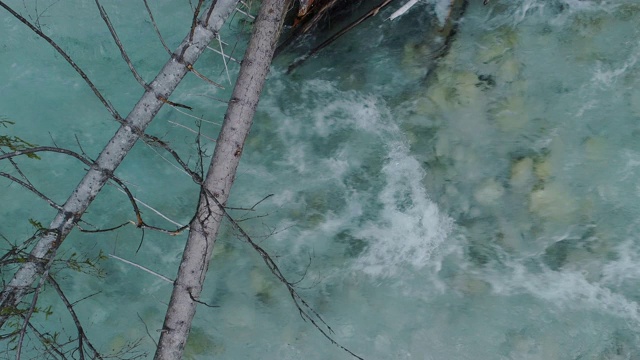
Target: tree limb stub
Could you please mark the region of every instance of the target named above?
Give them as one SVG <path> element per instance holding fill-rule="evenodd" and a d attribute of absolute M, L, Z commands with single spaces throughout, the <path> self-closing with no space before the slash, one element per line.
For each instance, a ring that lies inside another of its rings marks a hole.
<path fill-rule="evenodd" d="M 217 233 L 224 215 L 217 205 L 226 203 L 233 183 L 245 140 L 248 135 L 278 39 L 282 24 L 287 0 L 264 0 L 254 26 L 254 30 L 243 60 L 220 134 L 219 134 L 211 164 L 204 182 L 205 191 L 201 191 L 197 214 L 190 224 L 190 232 L 180 265 L 155 356 L 155 360 L 181 359 L 201 292 Z"/>
<path fill-rule="evenodd" d="M 76 225 L 83 214 L 113 173 L 153 119 L 164 103 L 159 97 L 168 99 L 188 71 L 187 66 L 194 63 L 213 39 L 235 8 L 239 0 L 218 0 L 215 4 L 206 26 L 198 24 L 191 35 L 186 37 L 131 111 L 120 128 L 105 147 L 99 156 L 94 167 L 90 169 L 67 200 L 50 225 L 50 231 L 45 232 L 31 251 L 31 259 L 36 259 L 22 265 L 0 294 L 0 309 L 13 309 L 20 302 L 33 283 L 51 263 L 62 241 Z M 7 321 L 8 315 L 0 315 L 0 328 Z M 41 263 L 47 264 L 42 268 Z"/>

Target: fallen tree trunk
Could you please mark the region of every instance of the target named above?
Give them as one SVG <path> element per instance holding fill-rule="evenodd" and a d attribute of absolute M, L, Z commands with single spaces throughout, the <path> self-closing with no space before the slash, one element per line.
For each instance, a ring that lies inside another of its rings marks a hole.
<path fill-rule="evenodd" d="M 287 0 L 264 0 L 254 26 L 253 34 L 243 59 L 241 67 L 216 145 L 213 157 L 201 191 L 197 214 L 191 222 L 189 235 L 181 262 L 155 356 L 156 360 L 181 359 L 199 299 L 219 227 L 224 217 L 224 210 L 220 208 L 226 203 L 234 180 L 245 140 L 250 130 L 259 99 L 272 59 L 276 47 L 284 16 Z"/>
<path fill-rule="evenodd" d="M 10 316 L 16 314 L 16 307 L 27 293 L 31 291 L 33 282 L 49 269 L 59 247 L 69 233 L 76 225 L 86 210 L 123 160 L 138 139 L 143 135 L 146 128 L 175 89 L 208 45 L 214 38 L 236 6 L 239 0 L 220 0 L 214 2 L 198 23 L 185 38 L 137 103 L 89 170 L 46 230 L 42 231 L 39 240 L 32 250 L 28 259 L 17 271 L 10 282 L 5 286 L 0 295 L 0 329 Z M 10 8 L 0 1 L 0 5 L 10 12 Z"/>

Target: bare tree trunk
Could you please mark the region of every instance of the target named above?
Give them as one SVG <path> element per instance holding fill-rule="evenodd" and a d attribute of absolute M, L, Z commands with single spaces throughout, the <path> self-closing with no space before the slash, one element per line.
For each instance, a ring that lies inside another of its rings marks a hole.
<path fill-rule="evenodd" d="M 17 271 L 10 282 L 5 286 L 0 295 L 0 329 L 14 311 L 11 311 L 31 289 L 33 282 L 49 268 L 61 243 L 77 223 L 85 211 L 153 119 L 194 63 L 214 38 L 226 20 L 235 8 L 239 0 L 220 0 L 212 2 L 213 9 L 209 9 L 201 20 L 183 41 L 145 92 L 116 133 L 102 151 L 94 165 L 86 174 L 52 222 L 48 230 L 44 231 L 38 242 L 32 250 L 29 259 Z"/>
<path fill-rule="evenodd" d="M 259 99 L 272 59 L 280 32 L 287 0 L 263 0 L 250 42 L 245 54 L 235 86 L 216 145 L 215 151 L 201 192 L 197 215 L 190 224 L 190 233 L 183 255 L 162 330 L 155 358 L 157 360 L 181 359 L 201 292 L 219 227 L 225 213 L 220 209 L 227 201 L 246 138 L 250 130 Z"/>

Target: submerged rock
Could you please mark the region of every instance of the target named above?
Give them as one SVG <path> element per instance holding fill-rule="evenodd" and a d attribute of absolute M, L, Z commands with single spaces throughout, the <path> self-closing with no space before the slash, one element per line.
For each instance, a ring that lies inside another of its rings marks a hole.
<path fill-rule="evenodd" d="M 201 356 L 205 356 L 209 357 L 215 355 L 221 355 L 225 350 L 224 345 L 215 340 L 212 336 L 206 333 L 202 328 L 196 327 L 192 327 L 189 334 L 184 351 L 184 355 L 185 359 L 192 359 Z"/>
<path fill-rule="evenodd" d="M 509 83 L 514 81 L 519 78 L 522 68 L 522 64 L 515 57 L 511 56 L 502 62 L 496 76 L 498 81 L 504 83 Z"/>
<path fill-rule="evenodd" d="M 271 291 L 273 287 L 274 283 L 269 279 L 267 279 L 264 273 L 265 269 L 254 268 L 250 274 L 250 280 L 252 288 L 259 300 L 263 302 L 267 302 L 271 297 Z"/>
<path fill-rule="evenodd" d="M 540 159 L 536 159 L 534 166 L 534 172 L 538 180 L 542 182 L 546 181 L 550 178 L 552 171 L 552 165 L 550 157 L 544 157 Z"/>
<path fill-rule="evenodd" d="M 568 223 L 574 221 L 577 215 L 578 206 L 575 199 L 571 196 L 569 190 L 562 185 L 556 182 L 552 182 L 546 184 L 541 188 L 532 192 L 530 196 L 530 201 L 529 210 L 541 218 L 552 219 L 557 222 Z"/>
<path fill-rule="evenodd" d="M 529 121 L 528 109 L 525 107 L 526 103 L 523 95 L 512 95 L 495 104 L 490 111 L 490 113 L 495 121 L 500 130 L 507 132 L 516 132 L 521 130 L 526 126 Z"/>
<path fill-rule="evenodd" d="M 607 160 L 608 156 L 607 152 L 608 144 L 606 140 L 602 137 L 590 137 L 585 140 L 584 144 L 585 156 L 587 160 L 594 161 L 602 161 Z"/>
<path fill-rule="evenodd" d="M 475 200 L 479 203 L 486 206 L 496 205 L 505 192 L 504 187 L 500 183 L 493 179 L 489 179 L 477 188 L 473 195 Z"/>
<path fill-rule="evenodd" d="M 533 172 L 534 163 L 532 159 L 528 157 L 526 157 L 516 161 L 512 163 L 509 183 L 512 188 L 519 190 L 523 190 L 533 185 L 534 181 L 534 177 Z"/>
<path fill-rule="evenodd" d="M 453 281 L 453 285 L 455 289 L 459 291 L 466 296 L 483 295 L 489 293 L 491 290 L 491 286 L 488 282 L 483 280 L 472 274 L 466 273 L 456 275 Z"/>
<path fill-rule="evenodd" d="M 479 41 L 478 46 L 479 48 L 476 59 L 481 63 L 487 64 L 501 61 L 504 55 L 511 52 L 518 42 L 518 38 L 516 30 L 509 26 L 505 26 L 485 34 Z"/>

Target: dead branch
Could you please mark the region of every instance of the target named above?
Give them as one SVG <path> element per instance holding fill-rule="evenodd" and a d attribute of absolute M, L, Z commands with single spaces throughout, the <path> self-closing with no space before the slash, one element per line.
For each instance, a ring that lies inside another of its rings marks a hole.
<path fill-rule="evenodd" d="M 252 206 L 250 208 L 234 207 L 226 207 L 226 210 L 238 210 L 251 211 L 255 211 L 255 207 L 267 199 L 275 195 L 273 194 L 268 194 L 268 195 L 264 197 Z"/>
<path fill-rule="evenodd" d="M 161 98 L 167 99 L 176 88 L 188 71 L 187 65 L 195 62 L 215 36 L 235 7 L 238 0 L 220 0 L 214 3 L 207 27 L 199 23 L 196 27 L 192 40 L 187 36 L 134 107 L 116 133 L 105 147 L 96 161 L 72 193 L 49 226 L 50 230 L 44 233 L 31 252 L 30 260 L 22 265 L 14 275 L 11 281 L 5 286 L 0 294 L 0 308 L 14 308 L 21 300 L 30 286 L 43 271 L 49 268 L 61 243 L 76 225 L 83 214 L 105 184 L 163 105 Z M 0 5 L 35 32 L 52 43 L 54 42 L 0 0 Z M 4 325 L 10 314 L 0 314 L 0 327 Z M 60 51 L 70 63 L 74 63 L 64 52 Z M 44 262 L 44 266 L 37 265 Z"/>
<path fill-rule="evenodd" d="M 290 65 L 288 69 L 288 73 L 292 71 L 303 63 L 308 59 L 332 43 L 347 32 L 354 28 L 369 18 L 374 16 L 378 14 L 378 12 L 391 3 L 394 0 L 384 0 L 368 12 L 356 20 L 344 27 L 338 32 L 313 49 L 308 53 Z"/>
<path fill-rule="evenodd" d="M 0 1 L 0 6 L 9 12 L 17 19 L 50 44 L 74 69 L 84 80 L 114 119 L 121 123 L 124 121 L 123 119 L 115 109 L 103 96 L 84 71 L 72 60 L 70 56 L 49 37 L 45 34 L 37 27 L 32 24 L 6 4 L 4 1 Z"/>
<path fill-rule="evenodd" d="M 145 7 L 147 11 L 153 27 L 157 35 L 163 46 L 169 55 L 171 55 L 171 51 L 167 45 L 166 44 L 162 36 L 156 23 L 151 10 L 148 4 L 148 0 L 143 0 Z"/>
<path fill-rule="evenodd" d="M 103 358 L 87 337 L 80 321 L 76 314 L 72 304 L 71 304 L 59 285 L 51 275 L 47 275 L 47 280 L 53 287 L 65 305 L 73 320 L 77 330 L 78 334 L 78 345 L 77 349 L 79 353 L 80 358 L 84 360 L 84 344 L 90 349 L 93 354 L 93 359 L 103 359 Z"/>
<path fill-rule="evenodd" d="M 44 284 L 45 280 L 48 275 L 49 269 L 46 269 L 43 274 L 38 284 L 34 290 L 34 294 L 27 312 L 23 317 L 24 319 L 23 325 L 19 333 L 18 342 L 16 350 L 16 360 L 20 360 L 24 337 L 26 335 L 26 331 L 31 318 L 36 308 L 36 306 L 40 292 Z"/>
<path fill-rule="evenodd" d="M 45 351 L 52 355 L 51 352 L 52 351 L 62 359 L 65 360 L 69 358 L 64 354 L 64 349 L 55 342 L 48 338 L 38 330 L 30 323 L 28 323 L 28 326 L 31 330 L 38 338 L 42 344 L 46 344 L 45 347 Z"/>
<path fill-rule="evenodd" d="M 156 360 L 165 360 L 181 358 L 197 305 L 202 289 L 213 247 L 222 216 L 210 202 L 212 196 L 218 197 L 221 203 L 225 202 L 229 195 L 244 143 L 250 128 L 264 82 L 269 69 L 284 15 L 286 0 L 264 0 L 262 4 L 240 71 L 216 146 L 209 170 L 204 182 L 204 189 L 201 194 L 196 217 L 191 221 L 189 237 L 183 255 L 162 330 L 155 357 Z"/>
<path fill-rule="evenodd" d="M 59 205 L 50 199 L 45 195 L 39 191 L 31 184 L 21 180 L 9 174 L 0 171 L 0 176 L 7 178 L 13 182 L 18 184 L 32 192 L 45 201 L 52 207 L 57 210 L 61 210 L 63 208 Z"/>
<path fill-rule="evenodd" d="M 209 194 L 210 197 L 224 216 L 232 225 L 234 229 L 240 233 L 242 238 L 246 240 L 261 257 L 271 272 L 287 289 L 302 319 L 309 322 L 326 338 L 334 345 L 358 359 L 365 360 L 353 352 L 336 341 L 329 334 L 334 332 L 317 311 L 314 309 L 300 296 L 295 287 L 302 279 L 295 282 L 288 281 L 268 252 L 254 241 L 251 237 L 226 210 L 224 206 L 218 200 L 213 194 Z M 318 323 L 319 322 L 324 325 L 324 328 Z"/>
<path fill-rule="evenodd" d="M 79 160 L 85 164 L 89 166 L 93 166 L 94 164 L 91 160 L 71 150 L 66 149 L 57 147 L 39 146 L 10 152 L 6 152 L 0 155 L 0 161 L 6 159 L 10 159 L 18 156 L 38 153 L 41 152 L 49 152 L 60 153 L 71 156 Z"/>
<path fill-rule="evenodd" d="M 148 90 L 148 85 L 135 69 L 117 34 L 113 25 L 110 20 L 106 11 L 102 5 L 100 4 L 99 0 L 95 0 L 97 6 L 101 17 L 105 23 L 120 52 L 123 59 L 125 61 L 133 75 L 140 85 L 146 90 Z"/>
<path fill-rule="evenodd" d="M 174 280 L 168 278 L 160 274 L 145 267 L 132 262 L 112 254 L 109 254 L 108 256 L 115 259 L 123 262 L 130 265 L 149 273 L 171 284 L 175 283 L 174 282 Z"/>
<path fill-rule="evenodd" d="M 195 29 L 198 19 L 201 7 L 204 2 L 204 0 L 199 0 L 193 15 L 191 29 L 189 35 L 189 41 L 192 41 Z"/>
<path fill-rule="evenodd" d="M 199 72 L 195 70 L 191 64 L 189 64 L 188 67 L 189 70 L 195 75 L 199 78 L 212 85 L 218 88 L 223 89 L 225 87 L 209 79 L 205 76 Z M 192 109 L 190 108 L 189 108 L 190 110 Z M 224 60 L 224 55 L 223 58 Z"/>

